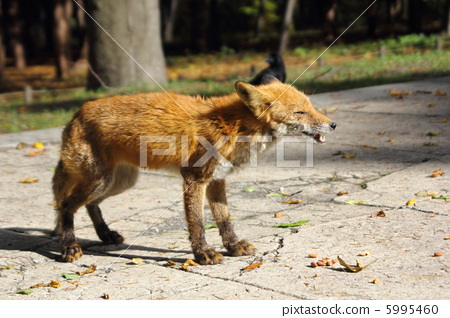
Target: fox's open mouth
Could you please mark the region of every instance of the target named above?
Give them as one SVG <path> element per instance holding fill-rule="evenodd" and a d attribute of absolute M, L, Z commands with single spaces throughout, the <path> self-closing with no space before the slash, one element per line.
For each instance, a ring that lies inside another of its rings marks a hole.
<path fill-rule="evenodd" d="M 325 136 L 317 133 L 316 134 L 307 132 L 303 132 L 303 134 L 313 139 L 315 142 L 320 143 L 326 143 L 326 139 Z"/>

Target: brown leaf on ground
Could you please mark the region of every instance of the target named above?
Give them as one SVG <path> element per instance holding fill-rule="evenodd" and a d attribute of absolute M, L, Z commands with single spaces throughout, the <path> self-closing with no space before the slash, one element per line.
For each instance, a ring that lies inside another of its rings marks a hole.
<path fill-rule="evenodd" d="M 24 178 L 26 179 L 22 179 L 21 182 L 22 183 L 34 183 L 39 181 L 39 179 L 35 178 Z"/>
<path fill-rule="evenodd" d="M 352 272 L 359 272 L 366 268 L 375 262 L 375 261 L 367 265 L 363 266 L 358 260 L 356 261 L 357 265 L 356 266 L 352 266 L 348 265 L 345 261 L 338 256 L 337 258 L 340 264 L 348 270 Z"/>
<path fill-rule="evenodd" d="M 435 95 L 440 96 L 448 96 L 448 93 L 439 89 L 435 92 Z"/>
<path fill-rule="evenodd" d="M 251 270 L 257 268 L 258 268 L 264 264 L 261 262 L 257 262 L 259 263 L 255 263 L 247 266 L 241 269 L 244 270 Z"/>
<path fill-rule="evenodd" d="M 27 154 L 28 157 L 33 157 L 37 155 L 43 155 L 44 153 L 44 151 L 40 150 L 30 150 Z"/>
<path fill-rule="evenodd" d="M 349 194 L 349 192 L 345 191 L 341 191 L 337 193 L 337 196 L 341 196 Z"/>
<path fill-rule="evenodd" d="M 95 272 L 96 268 L 96 265 L 91 264 L 89 268 L 82 272 L 77 272 L 75 273 L 81 276 Z"/>
<path fill-rule="evenodd" d="M 281 201 L 281 203 L 288 204 L 298 204 L 302 202 L 304 200 L 291 200 L 289 201 Z"/>
<path fill-rule="evenodd" d="M 400 99 L 401 99 L 406 95 L 410 95 L 414 93 L 411 91 L 401 91 L 396 89 L 392 89 L 389 91 L 389 95 L 394 96 Z"/>
<path fill-rule="evenodd" d="M 386 215 L 384 211 L 380 211 L 376 213 L 373 213 L 371 216 L 371 218 L 380 217 L 385 217 Z"/>
<path fill-rule="evenodd" d="M 438 169 L 438 170 L 432 172 L 430 176 L 431 177 L 433 178 L 438 177 L 445 174 L 446 173 L 440 170 L 442 169 Z"/>

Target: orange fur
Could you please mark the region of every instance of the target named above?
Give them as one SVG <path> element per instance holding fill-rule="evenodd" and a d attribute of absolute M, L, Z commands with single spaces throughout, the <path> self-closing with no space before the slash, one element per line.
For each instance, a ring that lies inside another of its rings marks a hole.
<path fill-rule="evenodd" d="M 209 98 L 195 97 L 170 93 L 150 93 L 131 96 L 116 96 L 88 102 L 78 111 L 64 130 L 60 161 L 55 171 L 53 186 L 58 211 L 56 233 L 61 234 L 63 259 L 71 262 L 83 254 L 77 243 L 73 229 L 73 215 L 79 207 L 86 205 L 98 235 L 106 243 L 123 243 L 123 237 L 115 231 L 111 231 L 103 220 L 99 205 L 107 197 L 121 193 L 135 184 L 144 149 L 146 160 L 143 165 L 149 169 L 172 168 L 180 170 L 184 183 L 185 210 L 192 248 L 197 261 L 203 264 L 213 264 L 221 262 L 222 256 L 207 246 L 204 236 L 203 219 L 203 202 L 205 195 L 209 200 L 212 212 L 222 236 L 224 245 L 233 256 L 254 254 L 255 247 L 245 241 L 238 240 L 231 227 L 226 199 L 224 177 L 234 168 L 250 162 L 249 148 L 261 142 L 265 136 L 296 135 L 305 134 L 319 142 L 324 142 L 323 134 L 331 131 L 336 126 L 329 119 L 315 110 L 306 96 L 292 87 L 275 80 L 266 85 L 255 86 L 242 82 L 236 82 L 236 92 L 226 96 Z M 155 152 L 170 150 L 174 153 L 162 155 Z M 242 142 L 241 137 L 245 137 L 247 142 Z M 221 148 L 214 150 L 213 145 Z"/>

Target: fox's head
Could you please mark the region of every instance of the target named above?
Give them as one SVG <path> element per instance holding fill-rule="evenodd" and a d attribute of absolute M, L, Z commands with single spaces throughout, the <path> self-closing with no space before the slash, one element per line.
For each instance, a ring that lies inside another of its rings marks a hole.
<path fill-rule="evenodd" d="M 269 125 L 274 136 L 281 136 L 286 135 L 295 136 L 304 135 L 312 139 L 318 143 L 325 143 L 326 139 L 324 135 L 331 132 L 336 128 L 336 124 L 328 118 L 314 109 L 307 96 L 290 85 L 284 84 L 272 76 L 264 78 L 264 85 L 254 86 L 245 82 L 239 81 L 234 85 L 239 96 L 256 117 Z"/>

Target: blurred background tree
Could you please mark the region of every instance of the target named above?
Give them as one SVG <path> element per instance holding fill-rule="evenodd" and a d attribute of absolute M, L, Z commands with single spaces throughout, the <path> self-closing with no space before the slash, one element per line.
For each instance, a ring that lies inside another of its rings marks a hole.
<path fill-rule="evenodd" d="M 123 52 L 106 33 L 87 16 L 82 8 L 86 8 L 105 30 L 159 83 L 166 83 L 165 62 L 166 57 L 211 53 L 268 52 L 275 51 L 284 52 L 289 49 L 330 44 L 373 0 L 186 0 L 119 0 L 115 1 L 101 0 L 0 0 L 0 77 L 5 65 L 22 71 L 29 65 L 55 65 L 55 78 L 61 80 L 67 78 L 80 63 L 88 61 L 91 71 L 87 82 L 88 88 L 96 88 L 102 85 L 116 87 L 154 84 L 152 79 Z M 364 16 L 340 39 L 340 43 L 357 43 L 362 40 L 390 38 L 411 33 L 433 34 L 450 32 L 450 0 L 378 0 Z M 0 83 L 0 91 L 6 88 Z"/>

